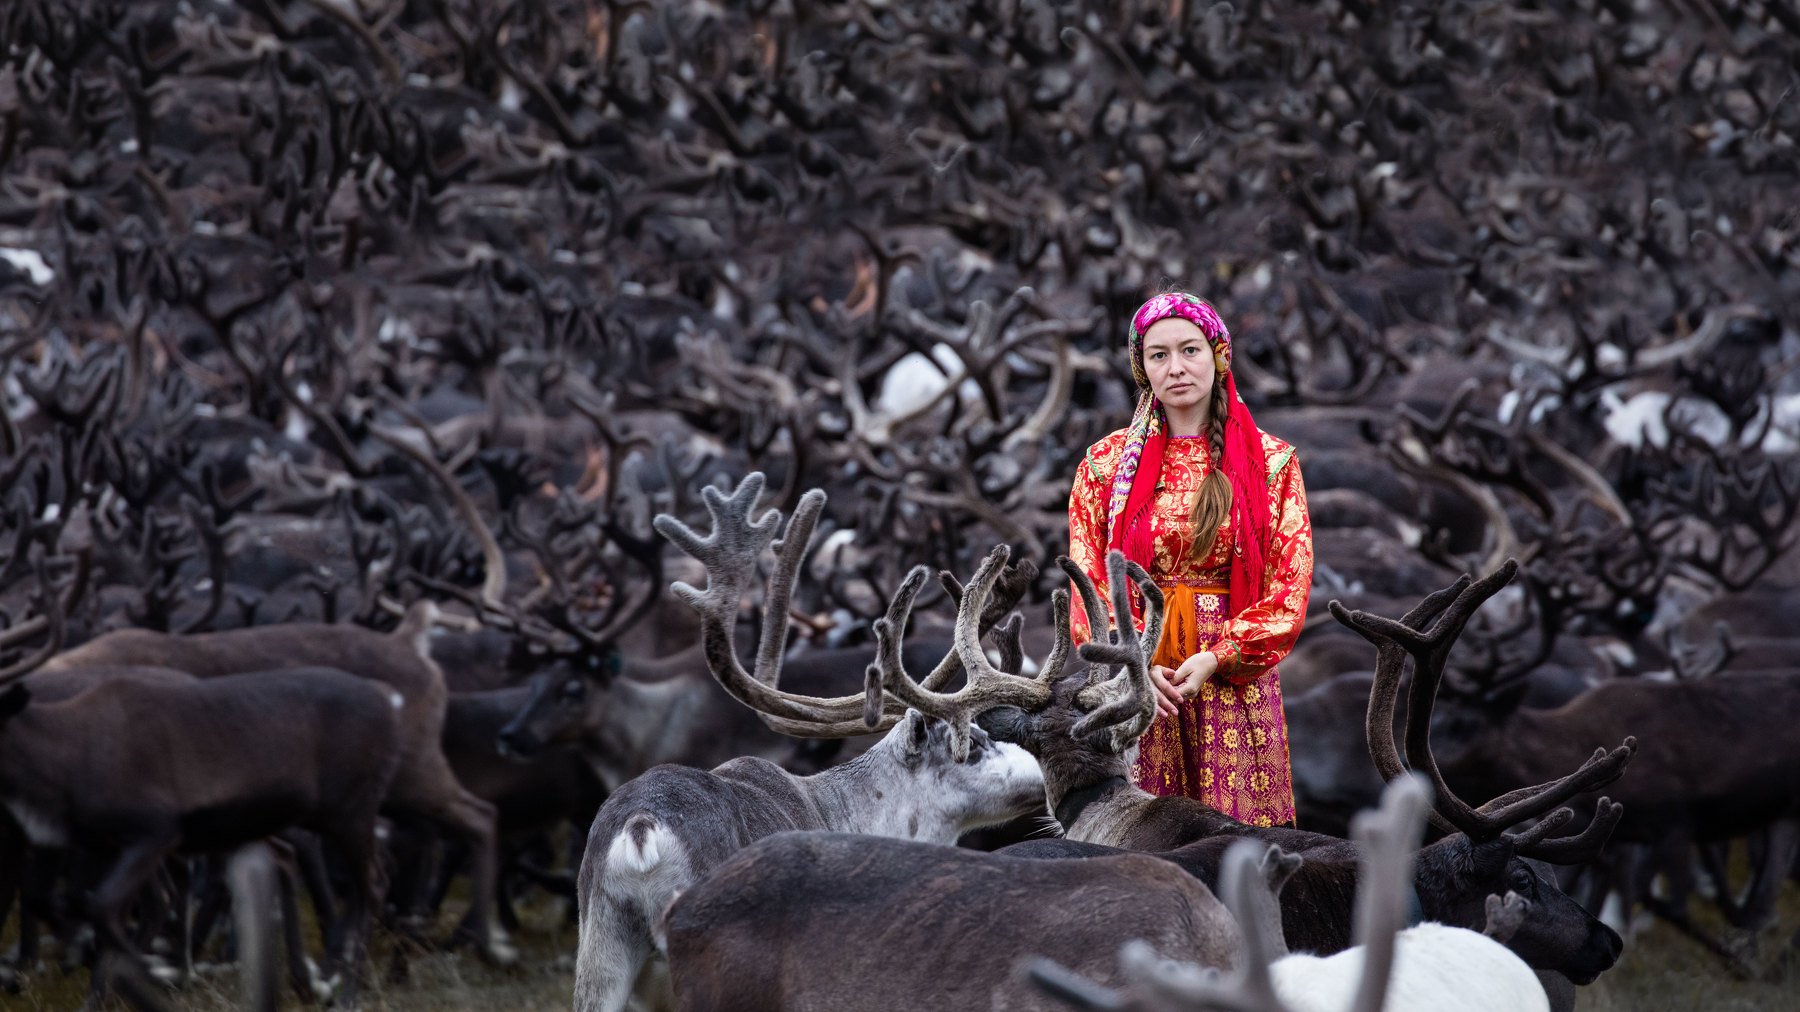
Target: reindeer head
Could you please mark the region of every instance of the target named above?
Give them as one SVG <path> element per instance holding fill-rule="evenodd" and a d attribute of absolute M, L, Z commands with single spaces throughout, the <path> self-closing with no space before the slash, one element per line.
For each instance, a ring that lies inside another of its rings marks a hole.
<path fill-rule="evenodd" d="M 1417 887 L 1425 918 L 1450 924 L 1482 924 L 1488 895 L 1512 892 L 1529 902 L 1528 913 L 1505 944 L 1534 968 L 1559 972 L 1577 985 L 1589 984 L 1617 961 L 1623 946 L 1620 936 L 1561 890 L 1550 863 L 1522 856 L 1534 849 L 1514 835 L 1503 834 L 1481 842 L 1459 833 L 1425 847 L 1418 855 Z M 1567 820 L 1548 818 L 1539 824 L 1563 825 Z"/>
<path fill-rule="evenodd" d="M 500 753 L 527 760 L 549 745 L 575 742 L 602 723 L 608 702 L 608 687 L 621 670 L 621 654 L 610 644 L 602 650 L 582 653 L 577 661 L 562 657 L 538 669 L 529 679 L 530 694 L 525 704 L 501 730 L 497 738 Z"/>
<path fill-rule="evenodd" d="M 914 799 L 910 804 L 891 806 L 908 824 L 888 827 L 885 834 L 930 841 L 1045 810 L 1045 787 L 1041 769 L 1031 755 L 1017 745 L 993 740 L 980 727 L 967 727 L 967 751 L 959 756 L 957 743 L 964 730 L 949 722 L 911 710 L 860 761 L 872 764 L 871 788 L 885 795 Z"/>
<path fill-rule="evenodd" d="M 884 763 L 886 776 L 912 780 L 929 778 L 942 798 L 934 803 L 965 828 L 1042 809 L 1044 787 L 1035 762 L 1018 746 L 994 743 L 973 721 L 980 712 L 999 705 L 1039 706 L 1048 693 L 1041 681 L 999 671 L 987 659 L 979 643 L 986 623 L 1005 610 L 988 607 L 995 585 L 1002 582 L 1008 553 L 1004 546 L 991 552 L 959 599 L 954 649 L 922 680 L 914 680 L 903 668 L 901 643 L 912 606 L 930 571 L 916 566 L 904 580 L 883 617 L 876 622 L 877 658 L 867 669 L 864 693 L 825 699 L 784 689 L 778 685 L 792 591 L 826 497 L 816 489 L 804 494 L 784 529 L 777 510 L 755 516 L 755 503 L 765 484 L 762 473 L 752 473 L 731 493 L 709 486 L 702 494 L 714 528 L 704 536 L 667 514 L 656 517 L 656 529 L 705 566 L 708 584 L 702 589 L 678 582 L 672 592 L 699 611 L 707 667 L 729 694 L 756 711 L 771 729 L 802 738 L 840 738 L 889 730 L 869 761 Z M 776 559 L 763 595 L 763 622 L 753 669 L 747 672 L 739 660 L 733 634 L 738 606 L 765 550 L 772 548 Z M 968 672 L 967 685 L 954 693 L 940 691 L 962 669 Z"/>
<path fill-rule="evenodd" d="M 1038 705 L 992 707 L 980 714 L 980 724 L 998 739 L 1017 742 L 1038 758 L 1052 784 L 1086 783 L 1125 773 L 1125 754 L 1155 717 L 1155 698 L 1148 674 L 1148 660 L 1161 631 L 1164 598 L 1147 573 L 1115 550 L 1106 560 L 1114 614 L 1131 615 L 1130 593 L 1134 585 L 1144 598 L 1145 627 L 1141 633 L 1129 620 L 1108 634 L 1108 641 L 1083 644 L 1078 653 L 1090 665 L 1064 673 L 1070 645 L 1068 594 L 1060 589 L 1053 596 L 1053 623 L 1058 637 L 1037 678 L 1047 691 Z M 1092 629 L 1106 628 L 1106 615 L 1091 579 L 1067 557 L 1057 560 L 1076 588 Z"/>

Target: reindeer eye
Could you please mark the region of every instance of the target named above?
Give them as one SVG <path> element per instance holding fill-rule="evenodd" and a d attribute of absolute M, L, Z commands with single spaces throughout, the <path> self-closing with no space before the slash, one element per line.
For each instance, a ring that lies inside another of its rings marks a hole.
<path fill-rule="evenodd" d="M 585 683 L 578 679 L 571 679 L 562 687 L 562 694 L 565 699 L 572 700 L 580 700 L 585 694 Z"/>

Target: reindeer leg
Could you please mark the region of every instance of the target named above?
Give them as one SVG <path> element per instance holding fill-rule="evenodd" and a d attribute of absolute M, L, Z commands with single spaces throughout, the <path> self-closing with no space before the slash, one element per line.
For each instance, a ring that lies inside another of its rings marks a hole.
<path fill-rule="evenodd" d="M 424 902 L 424 921 L 428 923 L 433 920 L 441 909 L 457 876 L 468 862 L 468 847 L 463 843 L 434 838 L 427 843 L 426 848 L 432 859 L 428 862 L 421 861 L 422 868 L 429 863 L 431 872 Z M 467 928 L 469 918 L 473 917 L 474 912 L 472 908 L 465 916 L 462 929 Z"/>
<path fill-rule="evenodd" d="M 278 837 L 292 848 L 300 879 L 312 901 L 325 955 L 325 962 L 329 964 L 331 955 L 340 950 L 342 927 L 334 891 L 325 865 L 323 851 L 317 836 L 308 832 L 294 831 Z M 321 984 L 309 983 L 309 989 L 316 991 Z M 294 922 L 298 931 L 297 917 Z"/>
<path fill-rule="evenodd" d="M 195 860 L 176 860 L 174 867 L 171 900 L 175 906 L 179 976 L 179 982 L 187 982 L 194 979 L 193 953 L 195 941 L 193 891 L 195 875 Z"/>
<path fill-rule="evenodd" d="M 172 855 L 160 865 L 147 888 L 136 897 L 138 914 L 134 946 L 152 977 L 168 985 L 178 985 L 185 980 L 183 969 L 189 938 L 187 904 L 191 872 L 189 859 Z"/>
<path fill-rule="evenodd" d="M 1763 852 L 1757 864 L 1748 895 L 1739 910 L 1739 916 L 1731 921 L 1734 926 L 1754 932 L 1768 924 L 1774 915 L 1782 886 L 1787 879 L 1796 857 L 1800 855 L 1800 817 L 1791 816 L 1776 821 L 1766 827 Z"/>
<path fill-rule="evenodd" d="M 0 927 L 4 926 L 16 901 L 20 916 L 20 933 L 12 964 L 14 968 L 24 968 L 36 955 L 36 924 L 29 908 L 29 898 L 20 882 L 29 880 L 29 863 L 31 859 L 31 848 L 21 832 L 8 820 L 0 821 Z"/>
<path fill-rule="evenodd" d="M 161 977 L 167 982 L 170 969 L 154 950 L 169 913 L 169 896 L 172 889 L 169 868 L 173 862 L 172 858 L 157 868 L 143 888 L 133 897 L 127 908 L 132 935 L 130 948 L 139 954 L 153 976 Z"/>
<path fill-rule="evenodd" d="M 372 916 L 383 891 L 383 875 L 380 862 L 380 852 L 375 835 L 375 815 L 371 810 L 366 819 L 354 821 L 349 828 L 333 834 L 343 853 L 350 872 L 350 888 L 346 896 L 343 910 L 345 947 L 343 955 L 343 990 L 337 995 L 337 1003 L 348 1010 L 357 1008 L 364 975 L 368 940 Z"/>
<path fill-rule="evenodd" d="M 576 966 L 575 1007 L 586 1012 L 623 1012 L 646 962 L 655 952 L 654 943 L 639 917 L 596 889 L 582 915 Z"/>
<path fill-rule="evenodd" d="M 294 866 L 298 861 L 298 851 L 282 854 L 278 846 L 279 861 L 278 896 L 281 907 L 281 915 L 290 985 L 302 1002 L 323 1001 L 330 997 L 330 988 L 315 975 L 313 962 L 306 953 L 298 902 L 298 891 L 301 883 Z M 279 841 L 283 846 L 289 845 L 287 841 Z"/>
<path fill-rule="evenodd" d="M 122 920 L 124 908 L 158 869 L 164 857 L 178 843 L 179 835 L 171 830 L 155 833 L 126 847 L 90 899 L 89 904 L 92 920 L 99 934 L 99 957 L 95 961 L 86 1007 L 97 1008 L 106 988 L 106 974 L 101 972 L 101 966 L 109 951 L 142 967 L 141 958 L 129 941 Z"/>
<path fill-rule="evenodd" d="M 499 965 L 509 965 L 517 961 L 518 954 L 502 930 L 493 922 L 492 913 L 496 891 L 497 865 L 496 813 L 493 805 L 460 787 L 446 765 L 443 781 L 452 786 L 451 796 L 444 799 L 432 817 L 468 843 L 472 867 L 471 908 L 463 926 L 453 938 L 453 943 L 472 942 L 484 959 Z"/>
<path fill-rule="evenodd" d="M 210 941 L 223 906 L 223 890 L 219 889 L 216 875 L 209 874 L 201 878 L 201 885 L 193 916 L 190 943 L 190 975 L 192 961 L 202 954 Z"/>
<path fill-rule="evenodd" d="M 87 915 L 86 896 L 91 886 L 104 872 L 106 867 L 92 851 L 83 850 L 75 852 L 39 850 L 39 860 L 53 859 L 62 872 L 60 877 L 53 874 L 41 876 L 44 893 L 42 910 L 58 944 L 60 967 L 65 974 L 97 960 L 97 930 Z"/>
<path fill-rule="evenodd" d="M 1736 898 L 1730 884 L 1729 861 L 1732 841 L 1710 841 L 1697 847 L 1700 862 L 1708 880 L 1711 893 L 1709 897 L 1720 909 L 1733 924 L 1740 913 L 1736 903 Z"/>
<path fill-rule="evenodd" d="M 435 832 L 417 820 L 402 817 L 393 823 L 394 831 L 389 841 L 389 851 L 393 856 L 394 874 L 388 890 L 386 919 L 389 929 L 412 945 L 423 947 L 422 928 L 428 919 L 424 912 L 437 865 L 437 842 Z"/>
<path fill-rule="evenodd" d="M 514 897 L 509 876 L 501 873 L 497 878 L 496 890 L 495 914 L 501 928 L 509 932 L 518 932 L 519 922 L 513 906 Z M 503 868 L 511 867 L 512 861 L 502 863 Z"/>

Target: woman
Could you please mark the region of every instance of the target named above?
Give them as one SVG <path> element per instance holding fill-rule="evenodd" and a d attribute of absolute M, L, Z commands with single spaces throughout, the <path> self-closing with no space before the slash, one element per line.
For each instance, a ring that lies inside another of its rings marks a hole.
<path fill-rule="evenodd" d="M 1166 596 L 1164 633 L 1152 659 L 1151 678 L 1158 692 L 1158 716 L 1141 740 L 1132 770 L 1137 785 L 1156 795 L 1189 795 L 1243 822 L 1263 826 L 1291 824 L 1295 817 L 1285 721 L 1276 664 L 1290 651 L 1302 627 L 1310 592 L 1313 552 L 1305 495 L 1293 446 L 1258 430 L 1232 379 L 1230 334 L 1210 304 L 1187 293 L 1166 293 L 1149 299 L 1132 317 L 1127 348 L 1140 397 L 1131 424 L 1094 444 L 1077 470 L 1069 505 L 1071 556 L 1104 593 L 1104 555 L 1116 547 L 1147 570 Z M 1075 608 L 1073 633 L 1078 643 L 1089 639 L 1085 618 Z"/>

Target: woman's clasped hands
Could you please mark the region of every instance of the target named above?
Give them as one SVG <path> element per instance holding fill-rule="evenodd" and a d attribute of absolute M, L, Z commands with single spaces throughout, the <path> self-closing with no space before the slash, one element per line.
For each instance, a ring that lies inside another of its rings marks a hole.
<path fill-rule="evenodd" d="M 1157 710 L 1159 716 L 1173 716 L 1182 704 L 1198 696 L 1202 683 L 1218 670 L 1218 659 L 1214 653 L 1208 651 L 1191 655 L 1177 668 L 1153 664 L 1149 670 L 1150 679 L 1157 692 Z"/>

